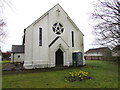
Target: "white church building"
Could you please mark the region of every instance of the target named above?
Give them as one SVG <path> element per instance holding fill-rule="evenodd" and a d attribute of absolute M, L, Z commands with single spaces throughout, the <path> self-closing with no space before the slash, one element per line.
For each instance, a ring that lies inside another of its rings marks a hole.
<path fill-rule="evenodd" d="M 83 34 L 71 19 L 68 15 L 59 4 L 57 4 L 43 15 L 35 21 L 25 29 L 24 30 L 23 44 L 21 45 L 13 45 L 12 48 L 12 56 L 11 60 L 14 62 L 21 62 L 25 63 L 23 65 L 25 69 L 42 68 L 46 68 L 60 66 L 72 66 L 75 58 L 78 60 L 79 65 L 83 65 L 85 64 L 84 57 L 84 51 Z M 78 57 L 76 57 L 72 54 L 76 54 L 74 53 L 78 54 Z"/>

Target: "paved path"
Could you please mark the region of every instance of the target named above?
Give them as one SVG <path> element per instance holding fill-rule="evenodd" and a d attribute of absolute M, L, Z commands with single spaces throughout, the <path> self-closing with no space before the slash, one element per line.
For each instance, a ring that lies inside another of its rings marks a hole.
<path fill-rule="evenodd" d="M 55 67 L 53 68 L 46 68 L 32 69 L 28 70 L 26 69 L 18 70 L 20 69 L 16 70 L 18 69 L 9 71 L 3 71 L 2 74 L 3 75 L 16 74 L 27 73 L 31 73 L 44 72 L 55 71 L 67 69 L 75 69 L 79 68 L 78 69 L 83 67 Z"/>

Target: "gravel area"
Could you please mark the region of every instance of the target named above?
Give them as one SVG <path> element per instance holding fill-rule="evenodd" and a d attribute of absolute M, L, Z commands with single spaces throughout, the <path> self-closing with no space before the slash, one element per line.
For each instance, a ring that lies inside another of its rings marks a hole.
<path fill-rule="evenodd" d="M 20 67 L 21 68 L 17 67 L 15 69 L 11 70 L 4 70 L 2 71 L 2 75 L 15 74 L 27 73 L 31 73 L 44 72 L 55 71 L 67 69 L 72 69 L 76 68 L 74 69 L 78 68 L 78 69 L 82 67 L 65 67 L 61 66 L 63 67 L 59 67 L 47 68 L 43 68 L 31 69 L 27 70 L 29 69 L 24 69 Z M 15 65 L 11 66 L 9 67 L 15 67 L 13 66 Z"/>

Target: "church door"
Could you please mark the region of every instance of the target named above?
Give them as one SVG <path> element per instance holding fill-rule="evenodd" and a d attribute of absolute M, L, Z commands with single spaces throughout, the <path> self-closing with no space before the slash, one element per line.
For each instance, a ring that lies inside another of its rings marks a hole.
<path fill-rule="evenodd" d="M 63 51 L 60 49 L 58 49 L 55 53 L 56 66 L 63 66 Z"/>

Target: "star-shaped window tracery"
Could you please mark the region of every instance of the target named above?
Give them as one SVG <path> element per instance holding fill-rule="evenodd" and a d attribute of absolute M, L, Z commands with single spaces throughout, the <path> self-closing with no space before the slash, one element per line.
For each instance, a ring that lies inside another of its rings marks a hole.
<path fill-rule="evenodd" d="M 59 34 L 63 33 L 64 29 L 62 24 L 58 22 L 54 24 L 52 28 L 53 30 L 56 34 Z"/>

